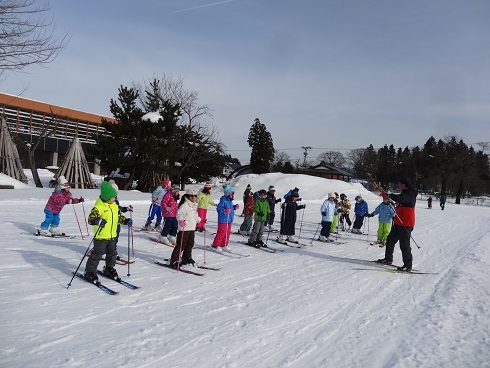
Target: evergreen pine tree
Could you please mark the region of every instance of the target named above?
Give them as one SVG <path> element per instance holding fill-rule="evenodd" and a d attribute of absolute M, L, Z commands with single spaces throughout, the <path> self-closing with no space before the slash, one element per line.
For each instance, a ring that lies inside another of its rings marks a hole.
<path fill-rule="evenodd" d="M 260 122 L 260 121 L 257 117 L 250 129 L 247 142 L 252 149 L 250 163 L 253 172 L 256 173 L 269 172 L 274 159 L 275 152 L 271 135 L 267 130 L 266 126 Z"/>

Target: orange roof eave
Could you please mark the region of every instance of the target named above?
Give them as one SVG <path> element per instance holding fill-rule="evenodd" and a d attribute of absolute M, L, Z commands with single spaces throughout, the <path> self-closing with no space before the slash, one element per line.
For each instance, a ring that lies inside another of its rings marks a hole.
<path fill-rule="evenodd" d="M 103 117 L 110 122 L 116 123 L 115 119 L 103 116 L 62 107 L 27 99 L 13 95 L 11 95 L 0 93 L 0 105 L 13 106 L 20 108 L 48 114 L 52 114 L 58 116 L 67 117 L 76 120 L 85 121 L 100 124 Z"/>

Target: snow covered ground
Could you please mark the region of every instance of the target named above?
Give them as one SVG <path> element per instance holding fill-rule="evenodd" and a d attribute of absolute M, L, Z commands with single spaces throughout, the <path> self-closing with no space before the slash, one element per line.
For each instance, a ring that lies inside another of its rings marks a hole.
<path fill-rule="evenodd" d="M 85 234 L 84 210 L 87 215 L 98 195 L 98 190 L 72 190 L 73 194 L 87 199 L 84 205 L 68 205 L 63 209 L 60 228 L 67 233 L 78 235 L 76 239 L 50 239 L 21 234 L 34 231 L 43 219 L 43 208 L 52 190 L 16 183 L 14 190 L 0 190 L 0 212 L 3 220 L 0 224 L 0 294 L 0 367 L 152 367 L 230 367 L 374 367 L 490 367 L 489 330 L 490 208 L 447 203 L 445 211 L 440 211 L 437 200 L 430 211 L 424 199 L 417 203 L 417 224 L 412 236 L 421 248 L 413 245 L 414 269 L 439 273 L 435 275 L 397 274 L 375 271 L 381 267 L 344 258 L 375 259 L 383 256 L 384 250 L 368 244 L 376 238 L 377 217 L 371 218 L 364 229 L 369 235 L 340 234 L 341 245 L 316 243 L 301 249 L 287 247 L 268 241 L 272 245 L 285 251 L 271 254 L 235 243 L 245 238 L 234 234 L 231 239 L 232 249 L 251 256 L 233 260 L 209 251 L 194 249 L 194 260 L 222 269 L 199 277 L 159 267 L 152 263 L 170 256 L 171 248 L 149 241 L 146 233 L 134 232 L 135 264 L 117 267 L 122 278 L 143 288 L 133 291 L 109 280 L 103 283 L 120 293 L 113 297 L 76 278 L 68 290 L 67 285 L 91 240 L 91 235 L 82 239 L 74 211 Z M 329 191 L 343 192 L 352 200 L 359 193 L 368 201 L 371 212 L 381 199 L 359 185 L 299 175 L 266 174 L 259 176 L 245 176 L 234 182 L 237 202 L 241 205 L 241 195 L 249 182 L 255 191 L 275 184 L 278 196 L 297 186 L 307 208 L 299 212 L 297 230 L 303 242 L 309 243 L 318 226 L 320 206 Z M 150 194 L 123 190 L 119 195 L 122 205 L 133 204 L 136 227 L 144 223 L 150 202 Z M 121 255 L 127 256 L 128 230 L 124 226 L 118 249 Z M 216 229 L 216 213 L 213 206 L 209 213 L 209 231 Z M 209 246 L 213 236 L 197 234 L 197 243 Z M 13 180 L 0 174 L 0 184 L 11 184 Z M 401 264 L 401 254 L 397 245 L 394 262 Z M 220 188 L 214 188 L 213 196 L 217 201 L 221 195 Z M 53 174 L 43 172 L 43 180 L 46 184 Z M 234 231 L 243 219 L 236 217 Z"/>

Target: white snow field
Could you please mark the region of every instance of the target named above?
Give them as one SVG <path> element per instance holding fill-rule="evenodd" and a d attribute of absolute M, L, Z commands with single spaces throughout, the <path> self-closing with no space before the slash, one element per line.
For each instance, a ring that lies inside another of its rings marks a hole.
<path fill-rule="evenodd" d="M 79 279 L 66 288 L 93 236 L 93 231 L 82 239 L 75 215 L 75 210 L 83 233 L 87 234 L 85 219 L 99 194 L 98 190 L 72 190 L 74 196 L 85 196 L 84 205 L 66 205 L 61 214 L 60 230 L 78 236 L 73 239 L 54 239 L 23 234 L 33 232 L 44 218 L 43 210 L 52 189 L 20 184 L 0 173 L 0 184 L 14 183 L 16 190 L 0 190 L 0 296 L 0 367 L 137 368 L 181 367 L 220 368 L 276 367 L 341 368 L 490 367 L 489 328 L 490 208 L 449 203 L 442 212 L 436 200 L 430 210 L 424 197 L 417 202 L 417 224 L 412 235 L 420 249 L 412 242 L 415 269 L 438 274 L 428 275 L 379 272 L 382 266 L 344 258 L 376 260 L 384 255 L 384 249 L 368 244 L 376 239 L 377 217 L 369 219 L 363 230 L 370 235 L 357 235 L 341 232 L 339 239 L 346 244 L 328 244 L 316 242 L 299 250 L 272 242 L 276 234 L 271 234 L 267 244 L 285 251 L 272 254 L 236 243 L 246 239 L 237 234 L 231 237 L 231 248 L 250 257 L 233 259 L 208 251 L 213 235 L 196 234 L 197 242 L 208 250 L 195 249 L 192 256 L 197 262 L 221 268 L 221 271 L 202 270 L 206 276 L 197 277 L 157 266 L 152 262 L 170 257 L 171 248 L 148 240 L 150 233 L 134 232 L 135 264 L 117 267 L 122 279 L 142 287 L 133 291 L 110 280 L 101 279 L 105 285 L 120 293 L 112 296 Z M 241 204 L 243 190 L 250 182 L 254 191 L 274 185 L 278 197 L 296 186 L 307 208 L 298 212 L 296 233 L 307 245 L 318 227 L 321 204 L 329 191 L 345 193 L 351 201 L 359 193 L 367 200 L 371 212 L 381 201 L 380 197 L 365 190 L 361 185 L 300 175 L 267 174 L 244 176 L 234 182 L 236 203 Z M 134 191 L 119 191 L 121 205 L 134 205 L 135 229 L 146 220 L 151 194 Z M 118 250 L 121 256 L 128 257 L 128 228 L 123 226 Z M 208 230 L 215 231 L 217 215 L 214 207 L 209 207 Z M 396 245 L 394 263 L 401 264 L 401 252 Z M 213 197 L 217 202 L 222 194 L 220 188 L 213 188 Z M 233 230 L 237 230 L 243 218 L 236 216 Z M 47 182 L 53 174 L 43 173 L 43 181 Z"/>

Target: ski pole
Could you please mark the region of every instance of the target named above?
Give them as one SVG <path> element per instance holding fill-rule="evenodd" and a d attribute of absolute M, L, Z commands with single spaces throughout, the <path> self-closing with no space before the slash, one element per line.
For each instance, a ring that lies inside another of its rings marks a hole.
<path fill-rule="evenodd" d="M 203 237 L 204 255 L 203 254 L 204 259 L 203 260 L 205 266 L 206 264 L 206 234 L 207 230 L 203 231 Z"/>
<path fill-rule="evenodd" d="M 131 244 L 132 254 L 133 258 L 135 254 L 134 251 L 134 235 L 133 226 L 131 226 Z M 133 221 L 132 216 L 133 208 L 131 204 L 130 206 L 129 204 L 128 209 L 130 213 L 130 217 L 131 221 Z M 128 250 L 128 255 L 129 253 L 129 248 Z"/>
<path fill-rule="evenodd" d="M 310 244 L 313 244 L 313 241 L 316 237 L 316 233 L 317 234 L 319 229 L 321 225 L 321 221 L 319 224 L 320 225 L 318 225 L 313 237 L 310 242 Z"/>
<path fill-rule="evenodd" d="M 72 206 L 76 219 L 80 232 L 82 240 L 84 240 L 84 235 L 82 233 L 81 227 L 79 222 L 75 207 L 73 203 L 72 202 Z"/>
<path fill-rule="evenodd" d="M 301 218 L 300 229 L 298 237 L 298 239 L 301 239 L 301 236 L 303 221 L 305 209 L 305 207 L 303 207 L 302 216 Z"/>
<path fill-rule="evenodd" d="M 369 228 L 370 223 L 370 219 L 368 216 L 367 221 L 367 226 L 368 230 L 367 235 L 367 241 L 369 244 L 369 240 L 370 226 Z"/>
<path fill-rule="evenodd" d="M 127 262 L 128 269 L 127 276 L 130 277 L 130 236 L 132 225 L 130 228 L 128 225 L 128 250 L 127 248 L 128 256 L 128 264 Z"/>
<path fill-rule="evenodd" d="M 267 248 L 269 237 L 271 232 L 271 228 L 269 227 L 267 236 L 265 244 Z"/>
<path fill-rule="evenodd" d="M 89 244 L 81 260 L 72 277 L 69 283 L 68 282 L 67 290 L 71 285 L 73 280 L 81 265 L 89 250 L 91 246 L 99 232 L 101 231 L 102 227 L 99 226 L 99 227 L 96 233 Z"/>
<path fill-rule="evenodd" d="M 87 232 L 87 236 L 89 236 L 89 232 L 88 223 L 85 210 L 84 207 L 84 202 L 82 202 L 82 206 L 83 214 L 85 222 Z"/>

